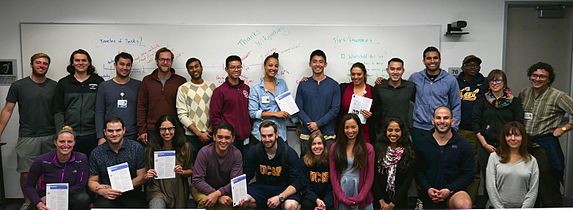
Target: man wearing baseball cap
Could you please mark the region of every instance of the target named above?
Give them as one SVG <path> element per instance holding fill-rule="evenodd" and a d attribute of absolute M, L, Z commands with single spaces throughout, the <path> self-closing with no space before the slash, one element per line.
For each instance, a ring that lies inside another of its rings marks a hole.
<path fill-rule="evenodd" d="M 483 95 L 487 90 L 487 82 L 484 76 L 479 72 L 481 67 L 482 60 L 478 57 L 474 55 L 468 55 L 463 60 L 461 68 L 462 68 L 462 72 L 458 75 L 457 80 L 459 85 L 461 101 L 461 120 L 459 126 L 458 134 L 468 141 L 472 147 L 475 162 L 478 160 L 477 155 L 480 144 L 472 128 L 472 116 L 473 108 L 478 98 L 483 97 Z M 477 197 L 480 179 L 480 170 L 476 170 L 473 182 L 468 186 L 467 191 L 474 204 Z"/>

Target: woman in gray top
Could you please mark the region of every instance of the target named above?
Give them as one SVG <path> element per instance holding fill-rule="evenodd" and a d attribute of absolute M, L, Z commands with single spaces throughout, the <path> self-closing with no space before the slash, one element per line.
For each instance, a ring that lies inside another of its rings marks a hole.
<path fill-rule="evenodd" d="M 539 176 L 539 171 L 536 159 L 527 152 L 527 136 L 523 124 L 514 121 L 506 123 L 500 135 L 500 145 L 498 150 L 490 155 L 486 170 L 486 187 L 489 197 L 489 203 L 495 208 L 530 208 L 534 207 L 537 195 Z"/>

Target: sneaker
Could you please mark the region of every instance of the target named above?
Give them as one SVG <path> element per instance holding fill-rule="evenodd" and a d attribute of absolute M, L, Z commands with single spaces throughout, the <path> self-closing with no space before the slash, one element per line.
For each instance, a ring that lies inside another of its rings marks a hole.
<path fill-rule="evenodd" d="M 20 210 L 30 210 L 31 208 L 31 203 L 23 203 L 21 207 L 20 206 Z"/>
<path fill-rule="evenodd" d="M 421 200 L 419 199 L 417 199 L 416 205 L 415 209 L 418 210 L 423 210 L 424 208 L 423 209 L 423 204 Z"/>

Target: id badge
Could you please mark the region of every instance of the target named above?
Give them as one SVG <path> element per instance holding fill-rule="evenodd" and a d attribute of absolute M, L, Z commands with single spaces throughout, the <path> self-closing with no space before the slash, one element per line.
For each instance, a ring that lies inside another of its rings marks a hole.
<path fill-rule="evenodd" d="M 123 109 L 128 107 L 128 102 L 127 100 L 123 100 L 119 99 L 121 100 L 117 100 L 117 108 Z"/>
<path fill-rule="evenodd" d="M 261 101 L 264 105 L 265 104 L 270 103 L 270 97 L 268 96 L 262 96 Z"/>
<path fill-rule="evenodd" d="M 532 120 L 533 118 L 533 113 L 529 112 L 524 112 L 524 119 L 527 120 Z"/>

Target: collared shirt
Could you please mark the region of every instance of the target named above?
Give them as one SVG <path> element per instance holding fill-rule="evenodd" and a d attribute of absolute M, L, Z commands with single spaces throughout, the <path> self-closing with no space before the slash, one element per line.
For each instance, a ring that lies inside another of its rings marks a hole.
<path fill-rule="evenodd" d="M 542 93 L 535 97 L 532 88 L 530 87 L 522 91 L 519 96 L 522 101 L 525 114 L 524 120 L 525 122 L 526 132 L 531 136 L 535 136 L 548 134 L 552 134 L 554 130 L 561 124 L 561 121 L 567 113 L 573 116 L 573 98 L 567 94 L 561 91 L 551 87 L 549 87 Z M 573 119 L 569 118 L 568 123 L 573 124 Z"/>
<path fill-rule="evenodd" d="M 265 120 L 270 120 L 274 122 L 278 125 L 278 132 L 280 137 L 286 141 L 287 137 L 286 127 L 287 121 L 286 119 L 273 117 L 269 118 L 262 118 L 262 112 L 277 112 L 281 111 L 275 99 L 276 96 L 288 91 L 289 91 L 285 81 L 277 78 L 275 81 L 275 92 L 273 93 L 265 89 L 264 85 L 264 81 L 262 78 L 259 83 L 253 86 L 250 90 L 248 107 L 249 111 L 249 115 L 252 120 L 253 118 L 253 125 L 251 133 L 255 137 L 260 140 L 259 125 Z"/>
<path fill-rule="evenodd" d="M 142 146 L 138 143 L 132 140 L 124 139 L 122 144 L 117 154 L 110 148 L 109 142 L 99 145 L 93 150 L 89 159 L 89 176 L 99 176 L 99 184 L 110 184 L 109 176 L 107 171 L 107 167 L 112 166 L 126 162 L 128 163 L 130 174 L 132 179 L 137 176 L 136 170 L 144 168 L 144 150 Z"/>

